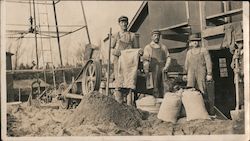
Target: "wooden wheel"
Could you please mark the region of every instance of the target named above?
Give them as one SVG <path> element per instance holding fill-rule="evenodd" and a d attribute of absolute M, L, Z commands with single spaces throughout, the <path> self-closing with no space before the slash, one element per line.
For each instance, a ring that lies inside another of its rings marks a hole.
<path fill-rule="evenodd" d="M 93 91 L 98 90 L 99 90 L 101 81 L 101 66 L 99 62 L 95 61 L 91 61 L 87 64 L 86 68 L 83 73 L 82 82 L 82 88 L 83 94 L 88 94 Z"/>

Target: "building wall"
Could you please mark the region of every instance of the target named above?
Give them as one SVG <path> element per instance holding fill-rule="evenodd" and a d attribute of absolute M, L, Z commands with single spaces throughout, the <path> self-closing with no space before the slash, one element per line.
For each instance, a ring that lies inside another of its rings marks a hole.
<path fill-rule="evenodd" d="M 182 23 L 187 22 L 186 1 L 148 1 L 148 8 L 147 15 L 143 22 L 137 29 L 133 28 L 133 31 L 140 34 L 140 45 L 143 49 L 151 40 L 151 34 L 150 34 L 153 29 L 159 29 L 163 28 Z M 191 32 L 195 33 L 202 31 L 201 26 L 202 16 L 200 13 L 200 2 L 196 1 L 188 1 L 189 18 L 188 22 L 189 22 L 191 28 Z M 187 50 L 182 50 L 180 51 L 174 52 L 170 54 L 174 61 L 174 63 L 170 69 L 170 71 L 183 71 L 183 68 L 185 60 Z M 209 16 L 223 12 L 223 5 L 221 1 L 205 1 L 205 16 Z M 165 44 L 169 49 L 182 47 L 186 47 L 186 42 L 182 42 L 178 41 L 170 40 L 164 38 L 161 40 L 163 44 Z M 242 2 L 230 2 L 228 9 L 233 9 L 242 8 Z M 224 36 L 218 37 L 214 39 L 212 39 L 207 43 L 210 45 L 221 43 L 224 37 Z M 243 20 L 241 15 L 236 15 L 231 18 L 232 22 L 239 21 Z M 181 36 L 180 36 L 180 38 L 186 38 Z"/>
<path fill-rule="evenodd" d="M 183 1 L 164 1 L 166 2 L 158 1 L 149 1 L 148 4 L 148 12 L 146 17 L 136 32 L 140 34 L 140 44 L 141 48 L 144 48 L 147 44 L 151 42 L 151 31 L 155 29 L 159 29 L 163 28 L 177 24 L 179 24 L 187 21 L 187 15 L 186 11 L 185 2 Z M 183 69 L 184 62 L 185 58 L 186 50 L 183 51 L 175 53 L 171 53 L 171 56 L 173 60 L 172 66 L 169 71 L 182 71 Z M 179 47 L 185 47 L 186 43 L 171 40 L 163 39 L 162 38 L 161 42 L 166 45 L 168 49 Z"/>

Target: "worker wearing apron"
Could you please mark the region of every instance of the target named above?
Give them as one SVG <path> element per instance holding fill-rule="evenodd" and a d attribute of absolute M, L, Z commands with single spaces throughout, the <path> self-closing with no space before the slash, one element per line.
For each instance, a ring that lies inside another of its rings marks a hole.
<path fill-rule="evenodd" d="M 209 53 L 206 48 L 202 47 L 199 46 L 199 42 L 201 41 L 198 34 L 191 34 L 189 38 L 189 47 L 192 49 L 189 49 L 186 56 L 185 65 L 185 69 L 187 72 L 187 87 L 193 87 L 198 89 L 204 94 L 205 94 L 206 88 L 206 78 L 208 82 L 212 80 L 212 64 L 211 59 Z"/>
<path fill-rule="evenodd" d="M 114 58 L 113 62 L 114 64 L 114 69 L 115 79 L 115 85 L 118 78 L 118 60 L 122 50 L 130 49 L 133 48 L 137 48 L 135 42 L 135 34 L 131 32 L 127 31 L 128 22 L 128 18 L 125 16 L 121 16 L 118 20 L 121 30 L 116 34 L 114 35 L 114 39 L 111 46 L 113 49 L 112 54 Z M 126 95 L 130 98 L 126 98 L 128 99 L 127 102 L 128 105 L 132 105 L 132 98 L 131 89 L 128 89 L 118 88 L 116 85 L 115 92 L 114 91 L 115 99 L 120 103 L 124 102 L 124 98 Z"/>
<path fill-rule="evenodd" d="M 164 90 L 162 76 L 162 72 L 168 70 L 171 60 L 169 53 L 166 46 L 160 43 L 160 31 L 156 30 L 155 29 L 152 33 L 152 42 L 146 46 L 145 46 L 144 50 L 143 57 L 144 62 L 143 63 L 144 71 L 147 77 L 149 74 L 149 72 L 152 72 L 153 86 L 153 95 L 157 98 L 161 97 L 162 98 L 164 94 Z"/>

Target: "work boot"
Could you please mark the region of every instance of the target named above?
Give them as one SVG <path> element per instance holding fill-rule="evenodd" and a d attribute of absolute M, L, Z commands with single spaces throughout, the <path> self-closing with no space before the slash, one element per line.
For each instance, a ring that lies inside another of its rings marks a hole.
<path fill-rule="evenodd" d="M 118 90 L 115 90 L 114 94 L 115 98 L 116 101 L 120 103 L 124 102 L 123 101 L 122 93 Z"/>

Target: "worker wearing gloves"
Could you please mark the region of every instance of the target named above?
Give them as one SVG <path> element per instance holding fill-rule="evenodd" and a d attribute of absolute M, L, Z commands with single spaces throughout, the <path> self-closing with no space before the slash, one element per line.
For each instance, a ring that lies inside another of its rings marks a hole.
<path fill-rule="evenodd" d="M 169 52 L 166 46 L 161 43 L 160 42 L 160 36 L 161 34 L 159 30 L 154 30 L 153 32 L 152 30 L 152 35 L 151 39 L 152 39 L 151 43 L 145 46 L 143 54 L 143 68 L 146 75 L 147 77 L 149 74 L 149 72 L 152 72 L 153 86 L 153 94 L 156 98 L 163 97 L 164 93 L 164 89 L 163 85 L 162 74 L 163 71 L 168 71 L 169 66 L 170 66 L 171 59 L 169 55 Z"/>
<path fill-rule="evenodd" d="M 210 56 L 208 50 L 205 48 L 200 46 L 201 37 L 200 39 L 199 34 L 196 33 L 189 36 L 189 48 L 190 48 L 187 53 L 185 63 L 185 69 L 187 73 L 187 87 L 193 87 L 198 89 L 204 94 L 206 90 L 206 80 L 209 81 L 213 80 L 212 79 L 212 64 Z"/>
<path fill-rule="evenodd" d="M 119 16 L 118 22 L 120 27 L 120 31 L 116 34 L 114 35 L 114 39 L 112 40 L 111 47 L 113 48 L 112 53 L 112 54 L 114 58 L 113 62 L 114 64 L 114 69 L 115 79 L 118 79 L 118 60 L 122 50 L 124 50 L 134 48 L 139 48 L 135 45 L 137 45 L 135 41 L 135 34 L 129 31 L 127 31 L 128 22 L 128 18 L 125 16 L 121 16 L 120 18 Z M 119 103 L 122 103 L 125 95 L 126 96 L 127 94 L 127 103 L 128 105 L 132 105 L 132 98 L 131 89 L 125 89 L 116 87 L 114 92 L 115 98 Z M 142 51 L 144 50 L 142 50 L 138 52 L 141 54 L 143 53 Z"/>

